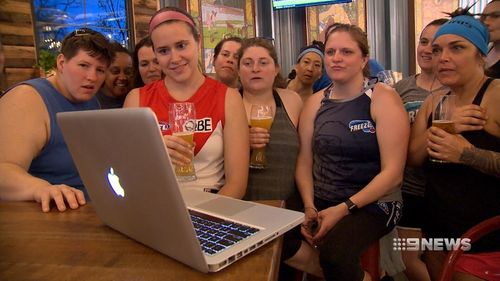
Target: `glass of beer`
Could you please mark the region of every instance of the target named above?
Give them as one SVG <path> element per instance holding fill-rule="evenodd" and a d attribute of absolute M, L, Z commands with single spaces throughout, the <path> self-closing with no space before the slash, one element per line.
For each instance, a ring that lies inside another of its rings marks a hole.
<path fill-rule="evenodd" d="M 449 95 L 433 95 L 432 98 L 433 103 L 432 122 L 432 126 L 437 127 L 451 134 L 454 134 L 454 125 L 452 119 L 452 115 L 455 109 L 455 104 L 456 96 L 448 94 Z M 430 157 L 430 161 L 442 163 L 447 163 L 447 161 L 431 158 Z"/>
<path fill-rule="evenodd" d="M 171 103 L 169 106 L 169 122 L 171 131 L 173 136 L 176 136 L 181 138 L 192 146 L 194 144 L 193 140 L 196 127 L 196 119 L 195 108 L 193 103 L 183 102 L 185 103 Z M 188 181 L 193 181 L 197 179 L 193 163 L 193 159 L 192 157 L 189 164 L 175 166 L 175 173 L 178 180 L 183 182 Z"/>
<path fill-rule="evenodd" d="M 250 117 L 250 121 L 251 127 L 257 127 L 266 129 L 269 131 L 271 127 L 273 119 L 273 114 L 271 106 L 265 105 L 252 105 L 251 110 Z M 252 150 L 250 162 L 250 167 L 257 169 L 265 169 L 267 164 L 265 152 L 266 147 L 253 149 Z"/>
<path fill-rule="evenodd" d="M 392 70 L 384 70 L 377 73 L 377 77 L 379 81 L 392 87 L 397 82 L 394 76 L 394 74 Z"/>

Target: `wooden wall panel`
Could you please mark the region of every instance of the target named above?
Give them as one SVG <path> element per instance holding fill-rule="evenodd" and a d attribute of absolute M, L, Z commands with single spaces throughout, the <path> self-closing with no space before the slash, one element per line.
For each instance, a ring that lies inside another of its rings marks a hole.
<path fill-rule="evenodd" d="M 149 21 L 151 17 L 159 8 L 159 0 L 133 0 L 133 21 L 135 41 L 136 43 L 146 36 L 148 35 L 148 31 Z"/>
<path fill-rule="evenodd" d="M 36 61 L 36 56 L 34 40 L 34 32 L 32 24 L 32 18 L 31 1 L 27 0 L 0 0 L 0 35 L 5 53 L 5 71 L 8 85 L 12 85 L 18 82 L 33 78 L 38 76 L 39 71 L 32 68 Z"/>

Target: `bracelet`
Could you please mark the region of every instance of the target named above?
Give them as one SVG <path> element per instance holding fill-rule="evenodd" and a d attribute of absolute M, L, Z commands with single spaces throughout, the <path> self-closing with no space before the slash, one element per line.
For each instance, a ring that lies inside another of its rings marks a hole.
<path fill-rule="evenodd" d="M 317 214 L 318 212 L 318 210 L 314 207 L 306 206 L 308 207 L 304 207 L 304 211 L 307 209 L 311 209 L 315 211 Z"/>

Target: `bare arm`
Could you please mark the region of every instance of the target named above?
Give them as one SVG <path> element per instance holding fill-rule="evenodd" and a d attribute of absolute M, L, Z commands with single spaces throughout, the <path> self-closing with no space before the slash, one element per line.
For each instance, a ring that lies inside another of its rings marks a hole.
<path fill-rule="evenodd" d="M 469 148 L 465 148 L 462 153 L 460 158 L 460 162 L 464 164 L 472 167 L 486 174 L 489 174 L 500 178 L 500 153 L 481 149 L 474 147 Z"/>
<path fill-rule="evenodd" d="M 241 199 L 245 194 L 247 185 L 249 164 L 249 134 L 247 118 L 241 97 L 234 89 L 229 88 L 226 94 L 225 103 L 224 149 L 225 184 L 219 192 L 219 194 Z"/>
<path fill-rule="evenodd" d="M 399 188 L 402 181 L 406 158 L 409 135 L 409 123 L 408 116 L 398 95 L 393 89 L 389 89 L 388 86 L 379 84 L 375 88 L 372 98 L 371 109 L 371 115 L 376 124 L 376 134 L 380 153 L 381 169 L 379 173 L 360 191 L 349 198 L 353 201 L 359 208 L 376 201 L 393 189 Z M 314 236 L 314 240 L 319 240 L 340 220 L 348 213 L 346 204 L 340 204 L 324 210 L 319 213 L 320 227 L 318 233 Z"/>
<path fill-rule="evenodd" d="M 424 102 L 418 112 L 414 123 L 411 128 L 410 142 L 409 143 L 407 164 L 411 166 L 419 166 L 423 165 L 428 156 L 427 149 L 428 130 L 427 125 L 427 121 L 431 113 L 432 107 L 432 99 L 430 95 Z"/>
<path fill-rule="evenodd" d="M 299 128 L 299 136 L 300 144 L 296 166 L 295 179 L 304 205 L 305 219 L 302 230 L 301 232 L 309 243 L 313 245 L 312 238 L 312 234 L 308 228 L 312 222 L 317 220 L 317 211 L 314 204 L 314 190 L 312 170 L 313 170 L 313 157 L 312 146 L 314 126 L 314 119 L 319 108 L 323 94 L 319 93 L 311 97 L 307 100 L 300 116 Z"/>
<path fill-rule="evenodd" d="M 54 200 L 59 210 L 63 212 L 66 208 L 65 200 L 72 209 L 76 208 L 81 204 L 85 204 L 85 198 L 81 191 L 65 185 L 52 185 L 47 181 L 32 176 L 27 172 L 33 159 L 38 155 L 47 143 L 50 132 L 48 113 L 42 99 L 32 87 L 26 85 L 22 85 L 13 89 L 0 100 L 0 196 L 1 200 L 24 201 L 36 201 L 41 203 L 43 211 L 48 212 L 50 201 Z"/>

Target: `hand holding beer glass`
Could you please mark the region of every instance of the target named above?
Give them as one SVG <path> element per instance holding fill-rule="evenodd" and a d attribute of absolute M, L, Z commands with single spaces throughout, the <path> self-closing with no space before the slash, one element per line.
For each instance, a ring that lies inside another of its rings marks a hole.
<path fill-rule="evenodd" d="M 169 106 L 169 119 L 170 127 L 173 136 L 180 137 L 192 147 L 194 143 L 193 140 L 196 127 L 196 117 L 194 103 L 171 103 Z M 178 181 L 193 181 L 197 179 L 193 163 L 193 156 L 186 156 L 191 158 L 190 163 L 183 165 L 175 165 L 175 171 Z"/>
<path fill-rule="evenodd" d="M 454 124 L 452 120 L 452 116 L 455 109 L 455 104 L 456 96 L 448 94 L 449 95 L 433 95 L 432 98 L 433 103 L 432 122 L 432 126 L 439 128 L 451 134 L 454 134 Z M 430 158 L 431 161 L 436 162 L 443 163 L 447 163 L 447 161 L 437 159 L 433 158 Z"/>
<path fill-rule="evenodd" d="M 272 124 L 273 118 L 273 114 L 271 106 L 265 105 L 252 105 L 251 109 L 250 118 L 251 127 L 256 127 L 263 128 L 267 130 L 270 130 Z M 266 147 L 261 148 L 256 148 L 252 149 L 251 157 L 250 162 L 250 167 L 257 169 L 265 169 L 267 162 L 265 152 Z"/>

